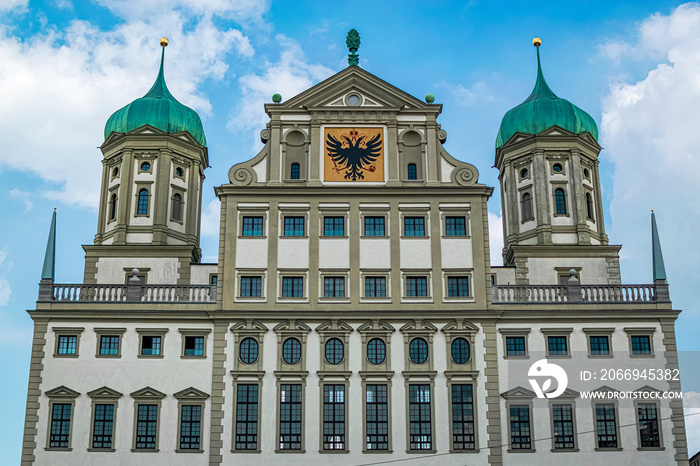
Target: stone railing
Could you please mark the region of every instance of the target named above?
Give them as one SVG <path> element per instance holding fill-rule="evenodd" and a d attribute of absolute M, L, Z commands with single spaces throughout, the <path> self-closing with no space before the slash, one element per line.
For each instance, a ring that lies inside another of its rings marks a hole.
<path fill-rule="evenodd" d="M 38 301 L 43 302 L 139 302 L 160 303 L 181 302 L 204 303 L 216 303 L 216 287 L 211 285 L 145 285 L 130 283 L 126 285 L 92 284 L 55 284 L 43 280 L 40 284 L 39 297 Z"/>
<path fill-rule="evenodd" d="M 670 302 L 667 283 L 661 283 L 642 285 L 580 285 L 576 283 L 567 285 L 492 285 L 492 304 L 547 304 L 568 303 L 572 304 L 595 303 L 645 303 Z"/>

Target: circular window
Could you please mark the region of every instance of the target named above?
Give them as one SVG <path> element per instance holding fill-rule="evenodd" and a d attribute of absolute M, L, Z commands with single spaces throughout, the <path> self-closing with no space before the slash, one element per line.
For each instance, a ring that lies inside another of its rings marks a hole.
<path fill-rule="evenodd" d="M 341 340 L 337 338 L 332 338 L 326 342 L 325 349 L 325 358 L 329 364 L 336 365 L 340 363 L 343 359 L 344 355 L 344 351 L 343 344 Z"/>
<path fill-rule="evenodd" d="M 584 176 L 585 178 L 589 178 L 590 174 L 588 169 L 584 169 Z"/>
<path fill-rule="evenodd" d="M 529 170 L 525 168 L 521 170 L 520 175 L 521 178 L 527 178 L 529 173 L 528 171 Z"/>
<path fill-rule="evenodd" d="M 181 177 L 182 177 L 184 173 L 182 168 L 178 167 L 175 170 L 175 172 L 176 176 Z"/>
<path fill-rule="evenodd" d="M 119 170 L 119 168 L 117 167 L 115 167 L 112 172 L 112 176 L 114 177 L 118 176 Z"/>
<path fill-rule="evenodd" d="M 558 163 L 557 163 L 553 165 L 553 170 L 558 173 L 562 171 L 563 169 L 562 165 Z"/>
<path fill-rule="evenodd" d="M 288 364 L 294 364 L 298 363 L 301 358 L 301 344 L 298 339 L 294 338 L 290 338 L 284 341 L 282 350 L 283 356 L 283 360 Z"/>
<path fill-rule="evenodd" d="M 347 99 L 348 105 L 352 106 L 356 106 L 360 105 L 360 102 L 361 100 L 359 96 L 355 94 L 350 94 Z"/>
<path fill-rule="evenodd" d="M 258 360 L 259 347 L 258 342 L 253 338 L 248 337 L 248 338 L 243 339 L 240 345 L 240 352 L 239 356 L 241 361 L 245 364 L 252 364 Z"/>
<path fill-rule="evenodd" d="M 375 365 L 381 364 L 385 361 L 386 355 L 386 345 L 383 340 L 378 338 L 374 338 L 368 342 L 367 350 L 367 354 L 369 362 Z"/>
<path fill-rule="evenodd" d="M 452 358 L 455 363 L 460 364 L 464 364 L 468 362 L 470 358 L 470 349 L 469 344 L 467 340 L 463 338 L 456 338 L 452 343 L 451 348 Z"/>
<path fill-rule="evenodd" d="M 426 362 L 428 357 L 428 344 L 424 339 L 420 338 L 415 338 L 410 342 L 409 347 L 409 355 L 412 362 L 416 364 L 422 364 Z"/>
<path fill-rule="evenodd" d="M 151 164 L 148 162 L 143 162 L 140 167 L 141 171 L 149 171 L 151 167 Z"/>

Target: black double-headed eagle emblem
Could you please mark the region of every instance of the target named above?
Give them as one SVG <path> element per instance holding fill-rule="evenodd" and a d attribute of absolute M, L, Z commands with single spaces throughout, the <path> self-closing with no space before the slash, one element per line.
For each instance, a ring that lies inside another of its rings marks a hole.
<path fill-rule="evenodd" d="M 327 154 L 333 162 L 334 166 L 334 170 L 338 173 L 345 170 L 344 179 L 351 181 L 356 181 L 364 179 L 364 170 L 371 172 L 375 171 L 376 167 L 373 163 L 378 159 L 381 154 L 382 139 L 380 133 L 371 138 L 364 134 L 360 134 L 358 130 L 353 129 L 347 134 L 342 134 L 337 138 L 330 134 L 327 135 L 326 145 L 327 149 Z"/>

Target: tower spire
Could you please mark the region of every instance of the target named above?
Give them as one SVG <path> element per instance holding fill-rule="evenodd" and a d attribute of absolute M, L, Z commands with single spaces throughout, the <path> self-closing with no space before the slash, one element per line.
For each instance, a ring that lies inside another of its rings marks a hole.
<path fill-rule="evenodd" d="M 660 242 L 654 211 L 652 208 L 651 215 L 652 239 L 652 257 L 653 279 L 655 282 L 658 280 L 665 282 L 667 277 L 666 274 Z"/>
<path fill-rule="evenodd" d="M 48 239 L 42 271 L 41 280 L 55 280 L 55 271 L 56 227 L 56 208 L 54 208 Z"/>

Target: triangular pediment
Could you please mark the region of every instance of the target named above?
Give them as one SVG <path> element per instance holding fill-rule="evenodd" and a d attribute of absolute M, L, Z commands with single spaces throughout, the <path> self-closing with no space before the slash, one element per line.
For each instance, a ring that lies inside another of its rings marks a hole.
<path fill-rule="evenodd" d="M 341 71 L 281 104 L 270 107 L 283 109 L 336 108 L 361 109 L 393 108 L 398 110 L 402 108 L 429 109 L 431 106 L 363 69 L 357 66 L 351 66 Z M 357 95 L 360 101 L 355 104 L 347 99 L 352 94 Z"/>
<path fill-rule="evenodd" d="M 193 387 L 189 387 L 174 394 L 174 397 L 181 400 L 185 399 L 196 400 L 203 400 L 209 397 L 209 394 L 208 394 Z"/>
<path fill-rule="evenodd" d="M 155 134 L 162 135 L 166 135 L 166 132 L 147 124 L 126 133 L 126 134 L 131 135 L 151 135 Z"/>
<path fill-rule="evenodd" d="M 377 321 L 378 320 L 372 320 L 374 321 L 369 321 L 361 325 L 358 329 L 359 332 L 369 332 L 373 331 L 382 332 L 386 332 L 391 333 L 395 331 L 395 328 L 390 324 L 386 322 L 381 320 Z"/>
<path fill-rule="evenodd" d="M 105 386 L 96 389 L 91 391 L 86 394 L 92 398 L 119 398 L 123 396 L 123 394 L 117 391 Z"/>
<path fill-rule="evenodd" d="M 420 322 L 420 326 L 415 320 L 411 320 L 399 329 L 402 332 L 412 332 L 410 331 L 419 332 L 426 332 L 424 331 L 432 332 L 436 332 L 437 328 L 432 324 L 424 320 Z"/>
<path fill-rule="evenodd" d="M 501 392 L 501 396 L 506 399 L 521 398 L 528 399 L 536 397 L 536 394 L 532 391 L 523 387 L 519 386 L 502 393 Z"/>
<path fill-rule="evenodd" d="M 333 320 L 329 320 L 316 327 L 316 331 L 320 333 L 324 332 L 333 333 L 331 332 L 344 333 L 349 333 L 353 331 L 352 327 L 348 324 L 342 321 Z"/>
<path fill-rule="evenodd" d="M 62 385 L 53 389 L 46 391 L 45 395 L 49 397 L 55 397 L 74 398 L 80 395 L 80 393 L 76 391 Z"/>
<path fill-rule="evenodd" d="M 273 330 L 276 332 L 285 331 L 299 331 L 307 333 L 311 331 L 309 326 L 300 321 L 295 321 L 291 322 L 286 320 L 275 326 Z"/>
<path fill-rule="evenodd" d="M 265 325 L 258 321 L 253 320 L 253 321 L 246 320 L 242 320 L 233 325 L 230 329 L 232 331 L 250 330 L 254 331 L 258 331 L 263 333 L 268 331 L 268 329 Z"/>
<path fill-rule="evenodd" d="M 594 390 L 592 390 L 592 392 L 599 393 L 620 393 L 620 391 L 604 385 Z"/>
<path fill-rule="evenodd" d="M 636 392 L 651 393 L 662 393 L 662 390 L 647 385 L 644 386 L 636 390 Z"/>
<path fill-rule="evenodd" d="M 131 397 L 136 398 L 145 398 L 160 399 L 165 398 L 166 394 L 147 386 L 137 391 L 130 393 Z"/>
<path fill-rule="evenodd" d="M 454 332 L 475 333 L 479 331 L 479 328 L 475 325 L 467 320 L 464 320 L 461 324 L 456 321 L 457 320 L 453 320 L 442 327 L 442 332 L 447 333 Z"/>

